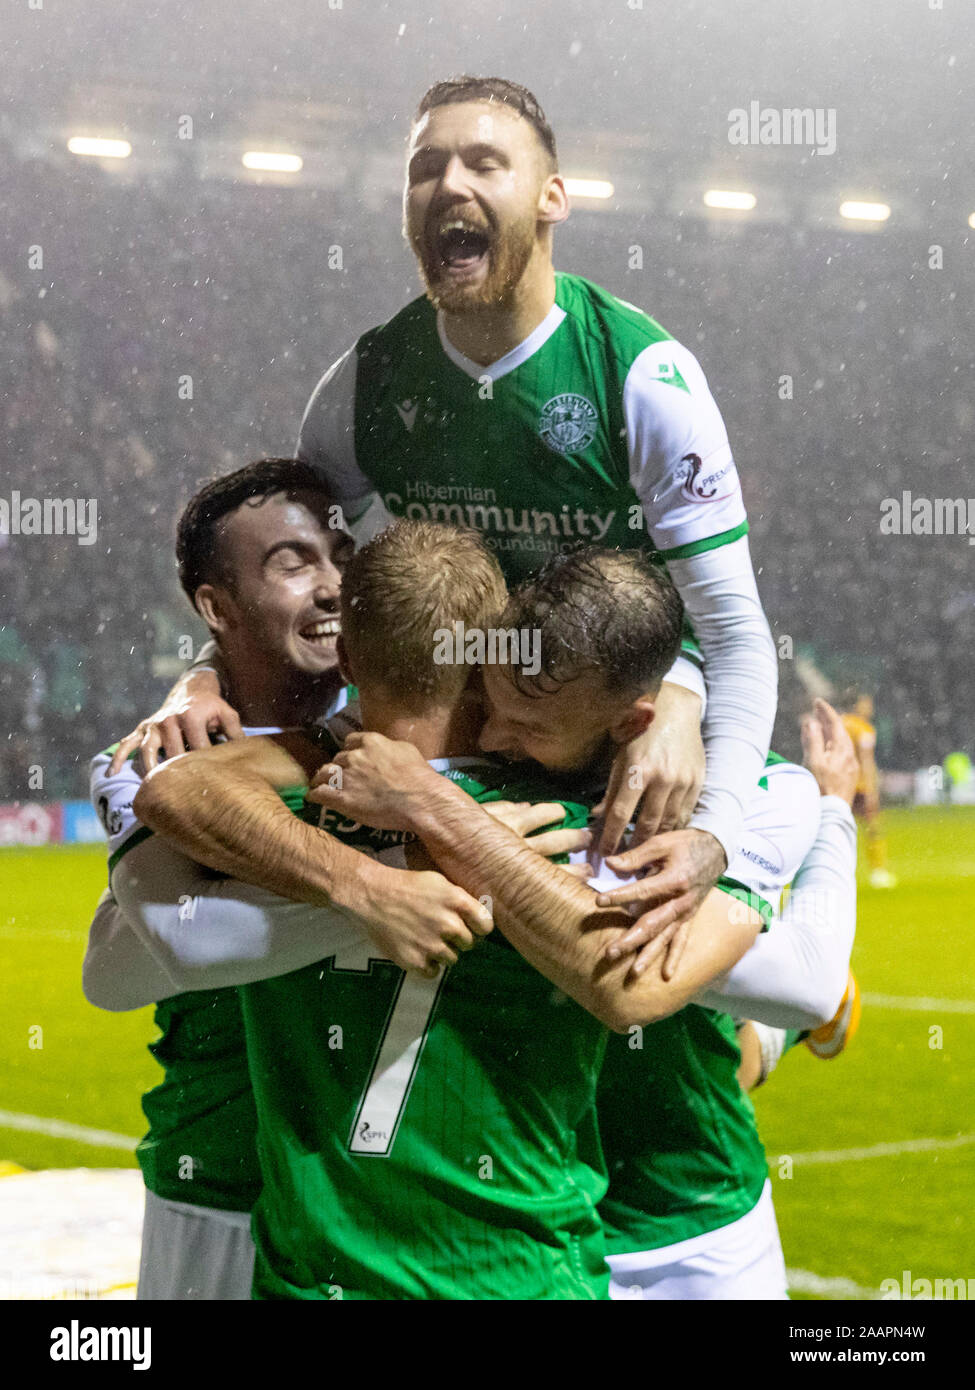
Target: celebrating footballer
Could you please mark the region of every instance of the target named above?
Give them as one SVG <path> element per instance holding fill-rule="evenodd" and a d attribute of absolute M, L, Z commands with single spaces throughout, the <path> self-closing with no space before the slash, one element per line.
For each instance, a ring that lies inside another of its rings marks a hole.
<path fill-rule="evenodd" d="M 794 1044 L 836 1057 L 857 1028 L 860 995 L 849 967 L 855 924 L 857 758 L 839 715 L 821 700 L 802 729 L 805 768 L 768 751 L 776 703 L 776 658 L 753 576 L 741 491 L 725 428 L 696 358 L 641 309 L 554 265 L 555 232 L 570 212 L 553 131 L 531 92 L 499 77 L 439 81 L 422 96 L 409 130 L 402 224 L 426 293 L 347 347 L 322 341 L 324 371 L 301 419 L 294 458 L 262 459 L 210 480 L 181 513 L 176 547 L 181 583 L 213 641 L 156 713 L 92 762 L 92 798 L 108 830 L 110 881 L 91 926 L 83 986 L 91 1003 L 114 1012 L 156 1005 L 163 1080 L 143 1098 L 151 1129 L 137 1151 L 146 1186 L 140 1300 L 783 1300 L 789 1295 L 764 1151 L 749 1094 Z M 484 639 L 452 660 L 437 657 L 457 630 Z M 518 659 L 517 634 L 532 634 L 536 661 Z"/>

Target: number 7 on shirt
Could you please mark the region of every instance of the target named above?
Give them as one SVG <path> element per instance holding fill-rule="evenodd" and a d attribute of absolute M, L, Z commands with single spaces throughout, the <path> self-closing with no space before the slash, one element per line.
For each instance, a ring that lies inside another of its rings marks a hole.
<path fill-rule="evenodd" d="M 352 1127 L 348 1143 L 349 1153 L 387 1157 L 391 1151 L 428 1035 L 430 1022 L 447 973 L 444 969 L 431 979 L 403 972 L 397 983 L 377 1046 L 373 1064 Z M 374 963 L 386 963 L 386 959 L 370 954 L 368 942 L 363 941 L 336 954 L 331 967 L 338 971 L 369 974 Z"/>

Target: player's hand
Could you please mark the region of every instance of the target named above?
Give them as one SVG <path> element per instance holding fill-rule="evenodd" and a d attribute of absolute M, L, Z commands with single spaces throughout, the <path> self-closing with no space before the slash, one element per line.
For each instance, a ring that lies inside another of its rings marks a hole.
<path fill-rule="evenodd" d="M 432 979 L 443 966 L 456 964 L 459 953 L 469 950 L 494 929 L 491 914 L 486 906 L 436 871 L 409 871 L 374 865 L 366 886 L 360 881 L 354 905 L 348 909 L 351 916 L 364 928 L 383 959 L 391 960 L 401 968 Z"/>
<path fill-rule="evenodd" d="M 665 981 L 673 978 L 685 947 L 691 919 L 727 865 L 724 850 L 718 841 L 706 831 L 687 829 L 661 834 L 635 848 L 606 859 L 607 866 L 620 876 L 644 871 L 646 876 L 596 897 L 597 906 L 624 906 L 641 914 L 632 928 L 606 947 L 605 956 L 611 961 L 638 950 L 630 974 L 639 976 L 666 950 L 662 971 Z"/>
<path fill-rule="evenodd" d="M 221 696 L 219 679 L 214 671 L 203 669 L 186 673 L 173 689 L 158 711 L 140 722 L 134 731 L 121 740 L 110 767 L 110 776 L 118 773 L 131 753 L 137 750 L 143 773 L 148 773 L 165 758 L 171 758 L 190 750 L 210 747 L 212 734 L 221 733 L 230 740 L 245 737 L 238 714 Z"/>
<path fill-rule="evenodd" d="M 801 732 L 805 765 L 816 778 L 821 794 L 838 796 L 852 806 L 859 778 L 860 768 L 854 744 L 839 714 L 825 700 L 817 698 L 814 703 L 814 712 L 802 719 Z"/>
<path fill-rule="evenodd" d="M 481 802 L 481 809 L 525 839 L 528 846 L 543 857 L 549 858 L 588 848 L 593 840 L 592 832 L 585 828 L 561 828 L 541 833 L 542 827 L 564 819 L 565 807 L 559 803 L 516 803 L 508 801 Z M 576 870 L 589 869 L 588 865 L 561 866 L 583 878 Z M 591 871 L 584 876 L 591 878 Z"/>
<path fill-rule="evenodd" d="M 698 694 L 665 682 L 656 701 L 653 724 L 641 735 L 620 749 L 614 761 L 606 794 L 596 812 L 603 820 L 598 852 L 602 858 L 616 852 L 629 824 L 636 820 L 630 843 L 631 848 L 658 834 L 685 827 L 694 809 L 705 776 L 705 757 L 700 724 L 702 703 Z"/>
<path fill-rule="evenodd" d="M 319 769 L 312 780 L 306 799 L 374 828 L 407 831 L 412 830 L 415 812 L 440 792 L 449 792 L 450 785 L 436 773 L 412 744 L 371 732 L 355 732 L 348 736 L 341 752 Z"/>

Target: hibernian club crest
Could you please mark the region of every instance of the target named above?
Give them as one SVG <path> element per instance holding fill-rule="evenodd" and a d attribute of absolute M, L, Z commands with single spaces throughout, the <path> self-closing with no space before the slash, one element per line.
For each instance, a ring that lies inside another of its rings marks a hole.
<path fill-rule="evenodd" d="M 542 439 L 552 449 L 563 454 L 584 449 L 594 440 L 597 431 L 598 420 L 596 409 L 586 397 L 572 393 L 566 393 L 551 398 L 543 407 L 540 418 L 539 431 Z"/>

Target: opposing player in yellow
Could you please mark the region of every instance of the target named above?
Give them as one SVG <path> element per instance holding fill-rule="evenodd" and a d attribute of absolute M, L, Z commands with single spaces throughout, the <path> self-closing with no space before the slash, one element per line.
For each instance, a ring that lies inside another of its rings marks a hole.
<path fill-rule="evenodd" d="M 855 694 L 844 702 L 843 723 L 853 742 L 860 766 L 860 773 L 854 803 L 854 812 L 865 824 L 871 887 L 890 888 L 895 886 L 896 879 L 887 868 L 887 847 L 880 823 L 879 777 L 875 758 L 876 732 L 873 722 L 874 714 L 873 697 L 863 694 Z"/>

